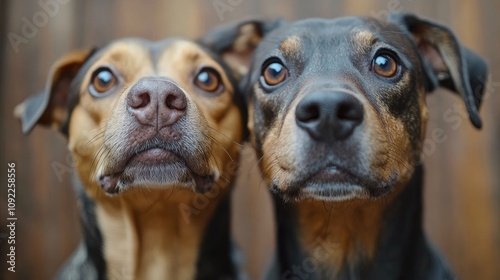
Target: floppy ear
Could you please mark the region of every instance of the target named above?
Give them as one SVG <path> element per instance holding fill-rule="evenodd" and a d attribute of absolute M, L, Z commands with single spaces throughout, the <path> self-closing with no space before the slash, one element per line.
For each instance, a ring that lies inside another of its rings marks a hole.
<path fill-rule="evenodd" d="M 265 35 L 285 23 L 284 20 L 279 19 L 271 21 L 250 20 L 222 25 L 211 29 L 197 41 L 221 56 L 235 74 L 237 80 L 248 71 L 253 52 Z"/>
<path fill-rule="evenodd" d="M 16 106 L 14 113 L 15 117 L 21 120 L 23 133 L 28 134 L 35 125 L 39 124 L 45 126 L 49 126 L 64 133 L 63 126 L 69 114 L 69 109 L 68 99 L 72 83 L 79 70 L 91 52 L 92 51 L 76 51 L 68 54 L 57 61 L 52 67 L 44 91 L 34 96 L 30 97 L 20 104 Z"/>
<path fill-rule="evenodd" d="M 460 44 L 453 32 L 445 26 L 432 22 L 428 20 L 419 18 L 411 14 L 397 14 L 392 17 L 394 21 L 410 33 L 420 51 L 425 68 L 428 84 L 428 90 L 431 91 L 438 86 L 444 87 L 460 94 L 464 101 L 471 121 L 475 127 L 481 128 L 482 123 L 478 112 L 485 88 L 488 73 L 487 66 L 484 60 L 480 57 Z"/>

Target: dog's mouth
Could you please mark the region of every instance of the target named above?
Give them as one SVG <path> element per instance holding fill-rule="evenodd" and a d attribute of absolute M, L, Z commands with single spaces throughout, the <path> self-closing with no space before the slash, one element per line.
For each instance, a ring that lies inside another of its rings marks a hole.
<path fill-rule="evenodd" d="M 152 140 L 129 151 L 126 156 L 121 157 L 113 164 L 114 168 L 112 168 L 98 177 L 98 181 L 102 189 L 109 194 L 117 194 L 132 186 L 156 187 L 177 186 L 185 186 L 187 187 L 194 186 L 195 191 L 203 193 L 209 191 L 215 182 L 215 175 L 208 171 L 209 168 L 200 168 L 198 163 L 190 164 L 198 159 L 196 159 L 181 155 L 180 149 L 158 140 Z"/>
<path fill-rule="evenodd" d="M 278 191 L 287 200 L 294 200 L 296 201 L 309 198 L 328 201 L 343 201 L 355 198 L 370 198 L 382 196 L 388 192 L 395 183 L 396 179 L 395 176 L 388 181 L 376 180 L 364 175 L 360 175 L 356 172 L 337 164 L 327 164 L 316 168 L 300 176 L 288 185 L 285 190 L 279 188 L 279 182 L 274 182 L 271 187 L 271 191 Z"/>
<path fill-rule="evenodd" d="M 306 180 L 304 186 L 301 190 L 304 196 L 321 200 L 340 200 L 338 201 L 347 200 L 356 197 L 368 197 L 367 189 L 363 187 L 362 181 L 367 181 L 360 178 L 362 177 L 353 175 L 351 172 L 336 165 L 328 165 L 312 175 Z"/>

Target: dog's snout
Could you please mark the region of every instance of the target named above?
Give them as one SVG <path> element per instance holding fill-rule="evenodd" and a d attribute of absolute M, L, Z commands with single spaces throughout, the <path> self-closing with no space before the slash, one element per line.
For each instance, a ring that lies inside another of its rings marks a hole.
<path fill-rule="evenodd" d="M 363 121 L 364 110 L 362 105 L 357 98 L 350 94 L 342 92 L 315 92 L 308 95 L 301 100 L 297 106 L 296 111 L 296 122 L 299 127 L 303 129 L 313 138 L 319 141 L 324 141 L 343 140 L 349 137 L 357 126 Z"/>
<path fill-rule="evenodd" d="M 132 87 L 127 97 L 127 104 L 129 112 L 136 117 L 137 121 L 145 125 L 157 126 L 160 128 L 176 123 L 185 113 L 187 105 L 187 99 L 183 91 L 178 86 L 166 79 L 150 78 L 143 78 Z"/>

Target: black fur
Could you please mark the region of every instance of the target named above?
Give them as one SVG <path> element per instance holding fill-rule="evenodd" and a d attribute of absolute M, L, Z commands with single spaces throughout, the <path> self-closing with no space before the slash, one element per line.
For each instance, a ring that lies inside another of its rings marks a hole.
<path fill-rule="evenodd" d="M 459 94 L 466 105 L 472 124 L 480 129 L 481 123 L 478 111 L 484 91 L 487 78 L 487 67 L 484 60 L 461 45 L 451 31 L 445 26 L 407 14 L 393 16 L 387 23 L 368 18 L 353 17 L 330 20 L 322 19 L 308 19 L 293 23 L 283 23 L 267 31 L 254 53 L 249 72 L 244 78 L 248 104 L 253 114 L 253 134 L 251 138 L 259 156 L 264 156 L 262 146 L 271 131 L 280 133 L 291 104 L 309 94 L 328 90 L 334 95 L 338 89 L 359 93 L 366 98 L 382 120 L 386 113 L 404 125 L 413 154 L 420 154 L 422 129 L 422 110 L 420 100 L 424 91 L 430 92 L 439 87 L 444 87 Z M 455 279 L 452 272 L 428 242 L 422 229 L 422 200 L 423 168 L 417 159 L 408 170 L 413 170 L 410 181 L 384 211 L 380 234 L 374 258 L 368 261 L 361 254 L 356 261 L 346 261 L 342 267 L 320 267 L 307 279 L 332 279 L 334 270 L 337 279 Z M 298 179 L 296 184 L 287 182 L 286 186 L 278 186 L 272 177 L 268 187 L 275 192 L 276 215 L 278 224 L 278 252 L 283 279 L 299 279 L 288 272 L 295 266 L 299 266 L 308 257 L 301 243 L 294 204 L 283 203 L 307 183 L 307 179 Z M 335 149 L 336 163 L 352 166 L 351 172 L 360 172 L 363 152 L 358 144 L 360 134 L 354 134 L 349 141 L 332 141 L 327 144 L 304 140 L 292 148 L 301 150 L 293 154 L 298 163 L 291 168 L 287 167 L 286 172 L 295 172 L 296 177 L 315 172 L 312 166 L 331 149 Z M 386 78 L 377 77 L 371 70 L 371 61 L 381 51 L 389 51 L 401 68 L 401 74 Z M 287 78 L 276 86 L 270 87 L 262 83 L 262 71 L 270 58 L 278 60 L 287 70 Z M 369 51 L 350 37 L 361 30 L 375 35 L 375 43 L 370 41 Z M 292 36 L 300 39 L 300 50 L 291 54 L 281 51 L 281 43 Z M 378 180 L 378 185 L 393 187 L 397 180 L 383 182 Z M 237 31 L 227 32 L 232 41 Z M 443 60 L 444 69 L 439 62 L 439 57 Z M 286 154 L 286 149 L 281 147 L 281 152 Z M 301 157 L 313 159 L 300 161 Z M 365 188 L 370 185 L 360 181 Z M 380 196 L 373 191 L 372 197 Z M 407 82 L 403 83 L 403 74 Z"/>
<path fill-rule="evenodd" d="M 73 183 L 80 205 L 80 217 L 83 233 L 83 238 L 82 242 L 67 262 L 62 267 L 55 278 L 63 280 L 70 279 L 80 280 L 91 279 L 106 280 L 106 265 L 103 254 L 103 239 L 96 220 L 95 211 L 95 203 L 87 195 L 79 178 L 75 175 L 73 178 Z"/>

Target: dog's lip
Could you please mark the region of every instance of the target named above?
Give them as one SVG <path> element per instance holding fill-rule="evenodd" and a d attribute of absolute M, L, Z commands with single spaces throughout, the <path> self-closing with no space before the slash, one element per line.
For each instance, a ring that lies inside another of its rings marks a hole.
<path fill-rule="evenodd" d="M 111 194 L 115 194 L 119 192 L 120 188 L 118 185 L 120 176 L 121 176 L 121 173 L 117 174 L 116 172 L 115 174 L 105 175 L 99 177 L 99 183 L 101 187 L 106 193 Z"/>
<path fill-rule="evenodd" d="M 307 197 L 323 200 L 344 200 L 366 194 L 367 191 L 361 182 L 363 181 L 360 176 L 357 176 L 347 169 L 335 164 L 328 164 L 322 167 L 317 171 L 313 171 L 309 177 L 304 180 L 300 192 Z"/>
<path fill-rule="evenodd" d="M 308 197 L 309 197 L 321 200 L 338 200 L 336 201 L 347 200 L 356 197 L 368 197 L 368 191 L 364 188 L 356 184 L 348 183 L 344 183 L 340 184 L 334 184 L 324 185 L 320 187 L 310 186 L 312 187 L 306 187 L 301 191 Z"/>
<path fill-rule="evenodd" d="M 354 174 L 348 169 L 336 164 L 328 164 L 320 168 L 316 171 L 310 172 L 311 175 L 304 180 L 305 184 L 303 185 L 307 185 L 307 183 L 312 183 L 323 186 L 322 189 L 326 186 L 350 185 L 363 187 L 364 186 L 363 182 L 365 181 L 362 177 Z M 306 191 L 312 188 L 303 188 L 303 191 Z"/>
<path fill-rule="evenodd" d="M 335 200 L 342 200 L 352 198 L 356 196 L 365 196 L 370 193 L 373 186 L 373 182 L 343 166 L 332 162 L 328 162 L 312 168 L 306 173 L 298 176 L 295 181 L 291 182 L 285 190 L 280 191 L 277 181 L 270 190 L 280 192 L 289 199 L 295 200 L 307 197 L 318 199 Z"/>
<path fill-rule="evenodd" d="M 106 193 L 111 194 L 118 194 L 121 190 L 121 186 L 119 185 L 123 172 L 118 172 L 120 173 L 116 173 L 100 176 L 99 179 L 99 183 L 101 187 Z M 196 191 L 200 193 L 206 193 L 211 189 L 214 184 L 215 180 L 215 175 L 205 175 L 199 174 L 191 170 L 189 170 L 192 178 L 194 182 Z"/>
<path fill-rule="evenodd" d="M 346 168 L 341 165 L 334 163 L 327 163 L 312 168 L 309 171 L 298 176 L 299 177 L 299 181 L 303 183 L 307 182 L 312 181 L 320 183 L 336 183 L 334 182 L 343 183 L 359 183 L 364 181 L 361 176 L 356 175 L 355 173 Z M 281 168 L 285 170 L 290 170 L 289 168 L 285 168 L 280 165 Z"/>
<path fill-rule="evenodd" d="M 331 199 L 339 199 L 357 197 L 361 196 L 366 197 L 376 197 L 386 193 L 394 183 L 395 178 L 386 182 L 375 180 L 369 177 L 356 174 L 356 172 L 337 164 L 328 164 L 318 169 L 320 170 L 313 172 L 312 171 L 310 176 L 303 180 L 301 191 L 306 194 L 316 198 Z"/>
<path fill-rule="evenodd" d="M 156 144 L 152 145 L 147 145 L 139 146 L 127 156 L 123 158 L 123 163 L 113 170 L 105 173 L 98 177 L 98 181 L 102 189 L 109 194 L 118 194 L 122 188 L 119 181 L 127 168 L 162 166 L 166 167 L 170 166 L 175 169 L 184 169 L 188 171 L 194 183 L 196 192 L 205 193 L 211 189 L 215 181 L 215 175 L 208 172 L 201 172 L 193 170 L 182 156 L 166 148 L 167 145 L 163 144 Z"/>
<path fill-rule="evenodd" d="M 148 167 L 158 165 L 168 165 L 172 164 L 179 163 L 187 168 L 187 164 L 183 157 L 169 149 L 165 148 L 160 145 L 154 145 L 149 147 L 141 146 L 130 152 L 128 156 L 124 157 L 120 164 L 113 170 L 107 173 L 110 174 L 121 174 L 125 169 L 133 167 L 137 167 L 141 166 Z"/>
<path fill-rule="evenodd" d="M 142 164 L 146 165 L 159 164 L 166 164 L 178 162 L 183 162 L 180 156 L 175 153 L 165 149 L 159 148 L 152 148 L 137 153 L 131 156 L 125 165 L 126 167 L 132 165 Z"/>
<path fill-rule="evenodd" d="M 352 175 L 352 173 L 341 167 L 337 165 L 333 164 L 329 164 L 313 174 L 306 180 L 310 180 L 324 182 L 336 182 L 355 181 L 356 176 Z"/>

